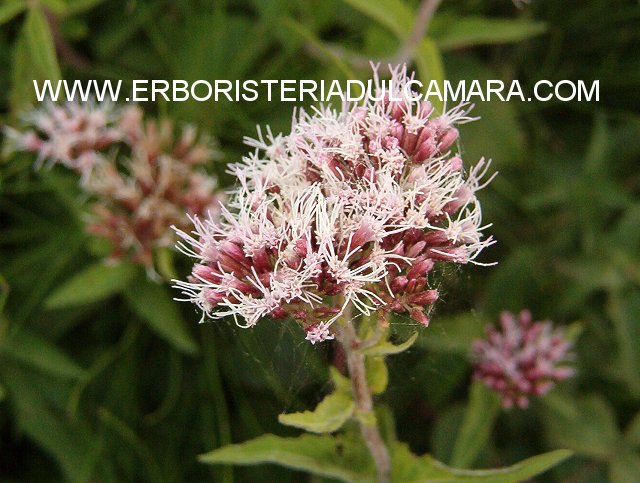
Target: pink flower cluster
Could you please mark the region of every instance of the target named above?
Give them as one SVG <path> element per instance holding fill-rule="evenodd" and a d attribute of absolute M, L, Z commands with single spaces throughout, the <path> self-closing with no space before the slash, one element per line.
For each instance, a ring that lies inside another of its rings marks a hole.
<path fill-rule="evenodd" d="M 473 262 L 482 249 L 494 242 L 483 238 L 480 206 L 474 194 L 486 184 L 480 182 L 489 165 L 483 159 L 465 175 L 461 158 L 451 152 L 459 133 L 454 125 L 472 120 L 463 105 L 436 116 L 431 105 L 403 95 L 409 78 L 404 68 L 391 69 L 394 92 L 385 91 L 376 72 L 374 78 L 377 89 L 375 98 L 344 106 L 339 111 L 323 107 L 295 115 L 291 132 L 287 135 L 258 132 L 257 139 L 244 139 L 255 151 L 229 170 L 240 181 L 219 221 L 193 217 L 195 228 L 190 234 L 179 230 L 182 250 L 197 260 L 188 281 L 176 281 L 176 287 L 211 318 L 233 316 L 240 327 L 252 327 L 263 317 L 281 318 L 292 317 L 302 324 L 311 343 L 333 338 L 331 325 L 340 315 L 351 313 L 351 306 L 366 316 L 375 311 L 386 317 L 390 312 L 407 313 L 417 322 L 428 325 L 426 309 L 439 298 L 431 272 L 439 264 L 462 264 Z"/>
<path fill-rule="evenodd" d="M 113 246 L 112 259 L 126 257 L 149 268 L 153 268 L 153 251 L 156 246 L 172 246 L 175 242 L 172 226 L 187 228 L 189 221 L 185 213 L 191 216 L 205 216 L 219 211 L 219 197 L 216 193 L 216 180 L 200 170 L 203 164 L 216 158 L 217 154 L 206 139 L 198 136 L 194 128 L 190 126 L 178 131 L 171 121 L 144 120 L 142 111 L 137 106 L 117 107 L 111 103 L 84 103 L 48 104 L 27 114 L 25 118 L 30 128 L 23 133 L 9 128 L 6 132 L 15 150 L 31 152 L 38 155 L 38 164 L 61 164 L 77 172 L 81 177 L 81 187 L 91 198 L 93 202 L 87 230 L 111 241 Z"/>
<path fill-rule="evenodd" d="M 473 357 L 475 361 L 474 378 L 483 382 L 501 395 L 503 407 L 510 408 L 515 404 L 523 409 L 529 405 L 529 395 L 538 396 L 543 395 L 552 389 L 555 383 L 570 377 L 574 374 L 573 368 L 563 365 L 572 359 L 571 349 L 573 344 L 566 339 L 563 331 L 559 328 L 554 329 L 551 321 L 532 322 L 531 312 L 523 309 L 517 317 L 506 311 L 500 315 L 500 329 L 491 325 L 486 328 L 487 340 L 478 340 L 473 342 Z"/>

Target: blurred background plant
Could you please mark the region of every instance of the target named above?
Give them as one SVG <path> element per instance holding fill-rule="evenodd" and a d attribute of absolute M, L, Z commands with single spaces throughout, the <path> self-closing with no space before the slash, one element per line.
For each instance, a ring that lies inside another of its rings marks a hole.
<path fill-rule="evenodd" d="M 490 154 L 500 175 L 481 195 L 484 212 L 499 243 L 482 260 L 500 262 L 496 268 L 466 271 L 442 288 L 443 299 L 412 349 L 389 360 L 392 384 L 382 401 L 395 415 L 395 432 L 418 453 L 429 452 L 442 461 L 468 467 L 502 466 L 560 446 L 574 450 L 577 455 L 540 478 L 551 481 L 637 481 L 640 470 L 640 216 L 640 7 L 635 0 L 535 1 L 519 9 L 506 0 L 466 0 L 443 2 L 431 19 L 424 2 L 393 0 L 278 0 L 198 1 L 4 0 L 0 12 L 0 123 L 17 125 L 19 115 L 33 100 L 32 79 L 274 79 L 343 79 L 368 75 L 363 59 L 408 60 L 424 79 L 520 79 L 528 91 L 538 79 L 600 80 L 600 103 L 480 102 L 474 112 L 482 121 L 461 126 L 462 152 L 469 162 Z M 235 329 L 233 322 L 197 325 L 199 317 L 191 308 L 174 304 L 167 286 L 148 280 L 144 270 L 125 264 L 107 268 L 99 262 L 105 252 L 105 244 L 85 231 L 82 191 L 74 174 L 61 167 L 35 172 L 33 155 L 7 154 L 0 167 L 0 477 L 4 480 L 39 480 L 254 481 L 298 481 L 302 474 L 271 466 L 240 468 L 201 465 L 195 455 L 269 432 L 287 436 L 296 432 L 279 425 L 277 415 L 313 406 L 327 392 L 325 366 L 332 355 L 330 345 L 310 346 L 293 324 L 267 321 L 248 332 Z M 502 310 L 530 309 L 536 319 L 551 318 L 574 335 L 576 378 L 561 383 L 544 398 L 533 398 L 527 410 L 500 411 L 496 397 L 471 379 L 470 344 Z M 194 124 L 220 140 L 225 162 L 235 161 L 246 151 L 241 136 L 254 134 L 256 124 L 270 124 L 274 132 L 288 130 L 292 104 L 257 102 L 158 103 L 142 106 L 149 114 Z M 183 259 L 163 250 L 155 262 L 184 276 L 189 268 Z M 205 166 L 226 185 L 232 184 L 220 162 Z M 408 318 L 394 324 L 400 340 L 415 327 Z"/>

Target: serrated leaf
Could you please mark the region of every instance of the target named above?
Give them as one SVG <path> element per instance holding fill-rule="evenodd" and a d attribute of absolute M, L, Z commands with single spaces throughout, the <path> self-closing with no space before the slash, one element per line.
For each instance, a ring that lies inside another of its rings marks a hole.
<path fill-rule="evenodd" d="M 117 265 L 106 265 L 102 262 L 98 262 L 71 278 L 49 296 L 45 301 L 45 307 L 49 309 L 60 309 L 98 302 L 120 292 L 128 286 L 138 269 L 133 264 L 121 263 Z"/>
<path fill-rule="evenodd" d="M 427 455 L 419 457 L 412 454 L 405 444 L 397 444 L 392 454 L 393 469 L 392 480 L 400 482 L 461 482 L 465 481 L 479 483 L 514 483 L 521 482 L 546 471 L 571 456 L 573 452 L 566 450 L 558 450 L 532 457 L 508 467 L 493 469 L 473 470 L 453 469 Z"/>
<path fill-rule="evenodd" d="M 4 4 L 0 6 L 0 25 L 1 25 L 9 21 L 26 9 L 27 5 L 26 0 L 5 0 Z"/>
<path fill-rule="evenodd" d="M 487 389 L 482 383 L 476 381 L 471 385 L 469 402 L 467 406 L 462 424 L 456 438 L 450 463 L 455 468 L 466 468 L 471 466 L 480 452 L 487 444 L 491 434 L 495 420 L 499 413 L 500 407 L 500 401 L 496 394 Z"/>
<path fill-rule="evenodd" d="M 41 73 L 44 79 L 49 79 L 53 83 L 61 79 L 61 73 L 57 58 L 53 39 L 49 25 L 42 11 L 38 7 L 34 7 L 29 10 L 25 21 L 24 28 L 25 36 L 31 58 Z M 29 80 L 31 86 L 32 81 Z"/>
<path fill-rule="evenodd" d="M 501 44 L 519 42 L 543 33 L 548 29 L 543 22 L 525 19 L 494 18 L 478 16 L 467 16 L 463 17 L 449 14 L 440 14 L 434 18 L 429 30 L 430 35 L 441 49 L 446 50 L 456 49 L 480 45 Z"/>
<path fill-rule="evenodd" d="M 304 435 L 296 438 L 283 438 L 272 435 L 265 435 L 244 443 L 220 448 L 199 457 L 200 462 L 212 464 L 252 465 L 270 463 L 308 472 L 317 475 L 352 482 L 374 482 L 375 478 L 371 460 L 368 452 L 361 440 L 349 435 L 329 436 Z M 461 481 L 495 483 L 516 483 L 537 475 L 556 465 L 569 457 L 572 453 L 566 450 L 559 450 L 532 457 L 505 468 L 481 470 L 462 470 L 450 468 L 427 455 L 419 457 L 411 453 L 405 444 L 394 443 L 390 449 L 392 460 L 392 480 L 400 482 L 454 482 Z"/>
<path fill-rule="evenodd" d="M 329 478 L 336 478 L 344 482 L 373 481 L 373 469 L 367 449 L 358 439 L 345 435 L 332 436 L 328 435 L 304 435 L 294 438 L 284 438 L 273 435 L 265 435 L 243 443 L 226 446 L 200 456 L 199 460 L 204 463 L 215 464 L 252 465 L 271 463 Z"/>
<path fill-rule="evenodd" d="M 373 394 L 380 394 L 384 392 L 388 384 L 389 375 L 387 367 L 385 362 L 384 357 L 367 357 L 365 361 L 366 367 L 367 382 L 372 393 Z"/>
<path fill-rule="evenodd" d="M 125 293 L 127 301 L 137 315 L 146 322 L 149 328 L 176 348 L 181 351 L 188 354 L 195 354 L 198 350 L 197 346 L 188 330 L 175 302 L 171 299 L 171 294 L 161 286 L 149 280 L 145 277 L 140 277 L 133 287 Z"/>
<path fill-rule="evenodd" d="M 313 411 L 308 411 L 279 415 L 278 419 L 281 424 L 296 427 L 316 434 L 329 433 L 339 430 L 354 412 L 354 403 L 351 394 L 341 391 L 337 391 L 326 396 L 317 406 Z"/>
<path fill-rule="evenodd" d="M 402 343 L 395 345 L 388 341 L 384 340 L 370 347 L 361 350 L 361 353 L 366 356 L 380 356 L 396 354 L 403 352 L 413 345 L 419 334 L 418 331 L 410 336 L 407 340 Z"/>
<path fill-rule="evenodd" d="M 65 354 L 56 347 L 44 339 L 28 332 L 24 329 L 20 329 L 3 339 L 0 348 L 0 352 L 10 357 L 15 360 L 49 374 L 65 378 L 76 379 L 81 379 L 86 376 L 86 371 Z"/>

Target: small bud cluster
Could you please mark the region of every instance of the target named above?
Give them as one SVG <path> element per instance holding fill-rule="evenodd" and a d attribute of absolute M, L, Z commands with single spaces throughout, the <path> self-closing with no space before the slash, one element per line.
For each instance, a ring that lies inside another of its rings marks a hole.
<path fill-rule="evenodd" d="M 481 250 L 493 242 L 482 237 L 481 209 L 474 193 L 489 182 L 480 183 L 489 165 L 482 159 L 465 177 L 461 157 L 450 152 L 459 134 L 454 125 L 472 120 L 463 105 L 436 116 L 430 103 L 402 95 L 410 79 L 404 68 L 391 69 L 393 92 L 384 91 L 375 71 L 376 96 L 361 103 L 346 105 L 339 111 L 323 107 L 296 115 L 289 135 L 258 132 L 258 138 L 244 140 L 256 150 L 229 170 L 240 182 L 219 222 L 193 217 L 195 228 L 190 234 L 180 230 L 182 251 L 198 260 L 188 281 L 176 281 L 188 301 L 194 302 L 211 318 L 232 316 L 241 327 L 252 327 L 263 317 L 281 318 L 292 317 L 302 324 L 311 343 L 333 338 L 331 324 L 351 306 L 366 316 L 373 311 L 407 313 L 418 322 L 427 326 L 429 320 L 425 309 L 439 298 L 431 273 L 437 264 L 463 264 L 474 261 Z"/>
<path fill-rule="evenodd" d="M 566 339 L 561 327 L 554 329 L 551 321 L 533 322 L 530 311 L 524 310 L 517 317 L 506 311 L 500 315 L 500 330 L 491 324 L 486 329 L 486 340 L 478 340 L 473 343 L 473 357 L 475 361 L 474 378 L 482 382 L 501 395 L 503 407 L 510 409 L 514 404 L 521 408 L 526 408 L 529 403 L 529 396 L 542 396 L 552 389 L 555 383 L 570 377 L 574 374 L 573 368 L 562 365 L 572 359 L 571 349 L 573 344 Z"/>
<path fill-rule="evenodd" d="M 187 229 L 188 216 L 206 216 L 219 211 L 219 198 L 216 192 L 216 181 L 198 169 L 206 162 L 216 158 L 216 154 L 207 141 L 198 136 L 194 128 L 190 126 L 178 131 L 171 121 L 144 120 L 141 109 L 132 105 L 120 108 L 108 103 L 85 103 L 48 104 L 25 115 L 25 121 L 30 128 L 23 133 L 9 128 L 5 130 L 14 150 L 37 153 L 37 166 L 61 164 L 81 175 L 81 188 L 93 199 L 92 214 L 89 218 L 88 231 L 110 240 L 113 246 L 112 259 L 127 257 L 149 268 L 153 267 L 153 248 L 160 246 L 171 246 L 174 242 L 173 225 Z"/>

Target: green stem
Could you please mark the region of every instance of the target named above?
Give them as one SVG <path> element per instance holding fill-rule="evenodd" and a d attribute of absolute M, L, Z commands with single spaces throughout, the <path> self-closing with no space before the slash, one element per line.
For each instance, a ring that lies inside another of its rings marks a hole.
<path fill-rule="evenodd" d="M 359 341 L 351 321 L 347 320 L 340 328 L 338 336 L 346 355 L 348 367 L 356 408 L 356 414 L 359 421 L 362 435 L 374 461 L 379 483 L 386 483 L 390 482 L 391 464 L 389 453 L 379 431 L 373 407 L 372 395 L 367 382 L 365 362 L 365 356 L 357 350 Z"/>

